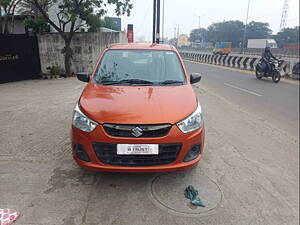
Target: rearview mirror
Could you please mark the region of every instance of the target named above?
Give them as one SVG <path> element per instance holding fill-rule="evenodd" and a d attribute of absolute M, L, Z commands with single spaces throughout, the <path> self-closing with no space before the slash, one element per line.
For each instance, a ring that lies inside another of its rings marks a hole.
<path fill-rule="evenodd" d="M 202 77 L 201 74 L 197 73 L 192 73 L 190 76 L 190 83 L 192 84 L 196 83 L 200 81 Z"/>
<path fill-rule="evenodd" d="M 77 79 L 83 82 L 89 82 L 90 79 L 89 74 L 88 72 L 78 72 L 80 73 L 76 73 Z"/>

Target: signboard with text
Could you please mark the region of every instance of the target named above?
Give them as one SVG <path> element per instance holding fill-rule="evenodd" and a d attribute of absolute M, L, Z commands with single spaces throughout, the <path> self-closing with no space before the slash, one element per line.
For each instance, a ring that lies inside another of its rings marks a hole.
<path fill-rule="evenodd" d="M 21 35 L 1 35 L 0 38 L 0 83 L 20 80 L 33 79 L 38 78 L 41 70 L 39 54 L 37 37 L 33 36 Z"/>

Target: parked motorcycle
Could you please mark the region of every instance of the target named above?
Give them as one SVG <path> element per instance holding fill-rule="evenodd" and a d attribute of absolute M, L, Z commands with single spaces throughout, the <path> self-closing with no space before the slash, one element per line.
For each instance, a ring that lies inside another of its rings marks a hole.
<path fill-rule="evenodd" d="M 281 65 L 283 61 L 284 60 L 272 60 L 269 62 L 270 66 L 270 69 L 266 68 L 264 68 L 263 64 L 263 60 L 261 59 L 259 63 L 256 65 L 256 69 L 255 70 L 257 79 L 261 79 L 263 77 L 272 77 L 273 82 L 277 83 L 279 82 L 281 78 L 279 65 Z"/>

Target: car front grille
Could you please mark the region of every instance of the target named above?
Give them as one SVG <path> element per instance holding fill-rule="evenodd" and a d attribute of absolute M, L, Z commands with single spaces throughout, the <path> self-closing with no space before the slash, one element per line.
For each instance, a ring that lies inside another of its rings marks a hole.
<path fill-rule="evenodd" d="M 110 135 L 111 136 L 117 137 L 138 138 L 147 138 L 158 137 L 162 137 L 167 135 L 171 128 L 171 124 L 166 124 L 146 125 L 132 125 L 108 124 L 104 124 L 103 126 L 106 133 Z"/>
<path fill-rule="evenodd" d="M 102 163 L 111 165 L 128 166 L 147 166 L 162 165 L 171 163 L 175 161 L 181 149 L 182 144 L 180 143 L 163 144 L 159 144 L 159 155 L 117 155 L 117 144 L 105 143 L 93 143 L 93 147 L 97 157 Z"/>

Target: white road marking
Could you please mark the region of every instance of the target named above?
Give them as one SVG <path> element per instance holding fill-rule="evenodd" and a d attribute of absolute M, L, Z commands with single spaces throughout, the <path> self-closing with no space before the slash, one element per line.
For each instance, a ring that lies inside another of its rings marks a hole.
<path fill-rule="evenodd" d="M 242 88 L 232 85 L 233 84 L 224 83 L 225 86 L 227 86 L 240 90 L 253 95 L 260 97 L 261 97 L 263 96 L 255 92 Z"/>

